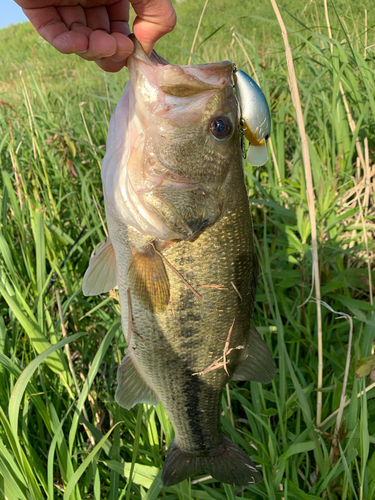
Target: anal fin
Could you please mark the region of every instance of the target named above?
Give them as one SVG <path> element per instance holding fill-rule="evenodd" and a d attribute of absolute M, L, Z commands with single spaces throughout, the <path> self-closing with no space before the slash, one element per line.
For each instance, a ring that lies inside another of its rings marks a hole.
<path fill-rule="evenodd" d="M 276 373 L 276 366 L 271 353 L 268 347 L 261 337 L 256 328 L 252 325 L 250 329 L 249 337 L 244 349 L 241 352 L 241 356 L 239 364 L 234 373 L 232 380 L 239 381 L 255 381 L 265 383 L 270 383 L 273 379 Z"/>
<path fill-rule="evenodd" d="M 117 371 L 117 376 L 118 386 L 115 395 L 116 402 L 122 407 L 129 410 L 137 404 L 142 403 L 154 405 L 158 404 L 158 399 L 153 390 L 149 387 L 136 368 L 130 355 L 126 355 Z"/>

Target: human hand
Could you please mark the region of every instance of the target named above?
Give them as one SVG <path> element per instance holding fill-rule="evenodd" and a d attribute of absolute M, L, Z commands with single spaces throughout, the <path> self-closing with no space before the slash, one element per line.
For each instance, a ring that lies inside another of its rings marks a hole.
<path fill-rule="evenodd" d="M 22 8 L 24 12 L 41 36 L 54 46 L 58 50 L 65 54 L 74 53 L 85 59 L 95 61 L 103 70 L 113 72 L 120 70 L 126 63 L 126 59 L 133 51 L 134 47 L 132 41 L 126 36 L 130 33 L 129 24 L 129 2 L 131 3 L 137 15 L 133 25 L 133 32 L 142 45 L 145 51 L 149 54 L 157 40 L 174 28 L 176 21 L 175 12 L 170 0 L 15 0 Z"/>

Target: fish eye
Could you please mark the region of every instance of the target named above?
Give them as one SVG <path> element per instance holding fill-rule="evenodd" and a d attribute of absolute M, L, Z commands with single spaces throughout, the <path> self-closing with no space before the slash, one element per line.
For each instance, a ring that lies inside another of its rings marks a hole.
<path fill-rule="evenodd" d="M 225 139 L 231 131 L 231 129 L 232 129 L 230 120 L 227 117 L 223 116 L 222 117 L 218 117 L 213 120 L 210 127 L 211 132 L 214 136 L 216 139 L 221 140 Z"/>
<path fill-rule="evenodd" d="M 266 142 L 268 141 L 270 137 L 269 134 L 267 134 L 264 139 L 265 139 L 265 143 Z"/>

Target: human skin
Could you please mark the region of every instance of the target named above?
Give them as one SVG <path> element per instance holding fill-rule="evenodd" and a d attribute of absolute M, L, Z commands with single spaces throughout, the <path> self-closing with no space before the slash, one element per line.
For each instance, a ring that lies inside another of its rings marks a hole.
<path fill-rule="evenodd" d="M 94 61 L 104 70 L 110 72 L 119 71 L 126 63 L 127 58 L 134 50 L 133 42 L 126 36 L 130 33 L 129 22 L 129 7 L 131 3 L 136 15 L 133 27 L 133 32 L 141 43 L 146 53 L 150 54 L 156 41 L 164 35 L 173 30 L 176 23 L 176 15 L 170 0 L 15 0 L 21 7 L 40 35 L 59 51 L 65 54 L 70 54 L 74 53 L 87 60 Z"/>

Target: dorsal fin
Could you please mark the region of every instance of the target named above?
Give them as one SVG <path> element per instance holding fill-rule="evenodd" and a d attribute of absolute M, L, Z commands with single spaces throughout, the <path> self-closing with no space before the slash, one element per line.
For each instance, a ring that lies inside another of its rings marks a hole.
<path fill-rule="evenodd" d="M 116 261 L 114 250 L 111 242 L 108 237 L 91 260 L 83 278 L 82 291 L 85 296 L 89 296 L 98 295 L 102 293 L 105 293 L 113 289 L 117 284 Z"/>

